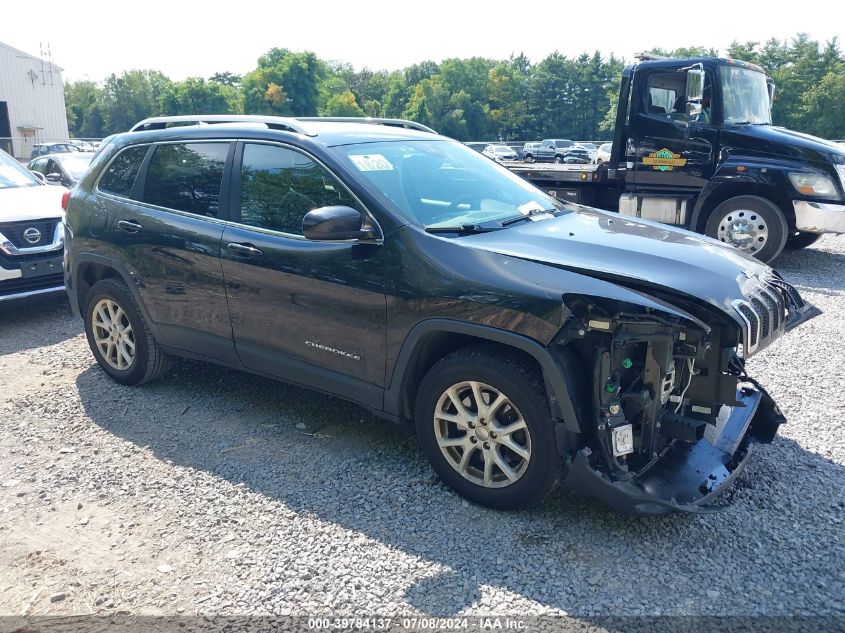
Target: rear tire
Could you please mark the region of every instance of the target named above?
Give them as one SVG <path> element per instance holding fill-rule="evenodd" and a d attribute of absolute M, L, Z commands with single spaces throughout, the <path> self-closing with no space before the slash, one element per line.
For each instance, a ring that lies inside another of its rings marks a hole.
<path fill-rule="evenodd" d="M 731 198 L 722 203 L 713 210 L 708 219 L 705 230 L 705 234 L 764 262 L 769 262 L 779 255 L 783 249 L 788 235 L 788 225 L 783 213 L 773 202 L 761 197 L 748 195 Z"/>
<path fill-rule="evenodd" d="M 796 234 L 790 235 L 787 239 L 784 249 L 787 250 L 799 250 L 810 246 L 817 242 L 821 238 L 822 234 L 809 233 L 803 232 L 799 232 Z"/>
<path fill-rule="evenodd" d="M 93 285 L 87 295 L 83 314 L 87 339 L 95 358 L 100 365 L 116 382 L 127 385 L 139 385 L 157 378 L 165 372 L 169 364 L 169 359 L 158 347 L 146 321 L 130 290 L 123 282 L 113 278 L 107 278 Z"/>
<path fill-rule="evenodd" d="M 415 407 L 415 423 L 418 439 L 432 466 L 443 481 L 459 494 L 472 502 L 498 509 L 509 510 L 524 508 L 538 503 L 554 488 L 560 474 L 561 462 L 542 377 L 536 369 L 520 357 L 492 346 L 480 345 L 461 349 L 441 359 L 429 370 L 419 386 Z M 484 405 L 478 408 L 478 395 Z"/>

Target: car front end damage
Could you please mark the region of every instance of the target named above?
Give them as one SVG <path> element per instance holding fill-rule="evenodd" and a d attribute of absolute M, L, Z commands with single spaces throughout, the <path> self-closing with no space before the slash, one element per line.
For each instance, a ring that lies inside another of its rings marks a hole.
<path fill-rule="evenodd" d="M 803 300 L 796 290 L 773 272 L 768 278 L 750 277 L 742 286 L 742 298 L 727 302 L 732 308 L 719 310 L 688 298 L 665 296 L 667 312 L 573 295 L 563 296 L 570 315 L 554 343 L 574 350 L 583 365 L 592 368 L 591 402 L 581 405 L 581 432 L 577 448 L 568 452 L 565 484 L 586 492 L 618 510 L 648 516 L 673 511 L 710 512 L 719 508 L 708 503 L 727 489 L 746 464 L 756 443 L 770 443 L 785 418 L 766 390 L 746 373 L 744 358 L 763 349 L 780 336 L 821 312 Z"/>

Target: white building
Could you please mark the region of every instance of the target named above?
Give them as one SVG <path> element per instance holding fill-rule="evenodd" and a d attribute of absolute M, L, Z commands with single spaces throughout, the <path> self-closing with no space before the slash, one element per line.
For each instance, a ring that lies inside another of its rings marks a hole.
<path fill-rule="evenodd" d="M 69 136 L 65 106 L 63 83 L 61 73 L 62 69 L 41 58 L 28 54 L 0 42 L 0 147 L 18 158 L 29 158 L 32 146 L 39 142 L 67 140 Z"/>

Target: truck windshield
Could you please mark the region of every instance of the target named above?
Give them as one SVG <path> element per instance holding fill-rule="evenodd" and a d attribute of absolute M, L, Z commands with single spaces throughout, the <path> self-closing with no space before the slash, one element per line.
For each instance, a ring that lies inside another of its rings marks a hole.
<path fill-rule="evenodd" d="M 442 229 L 517 219 L 543 213 L 557 213 L 565 209 L 562 203 L 502 166 L 458 142 L 431 139 L 366 143 L 335 147 L 334 152 L 394 205 L 407 220 L 430 229 Z"/>
<path fill-rule="evenodd" d="M 721 80 L 724 108 L 724 124 L 771 124 L 771 114 L 769 97 L 765 74 L 757 71 L 733 66 L 722 66 L 721 71 Z"/>

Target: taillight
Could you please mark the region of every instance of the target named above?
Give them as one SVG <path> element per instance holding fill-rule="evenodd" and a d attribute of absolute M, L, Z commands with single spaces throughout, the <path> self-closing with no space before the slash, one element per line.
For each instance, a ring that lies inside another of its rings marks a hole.
<path fill-rule="evenodd" d="M 66 211 L 67 209 L 70 195 L 70 191 L 65 191 L 62 196 L 61 204 L 62 208 Z"/>

